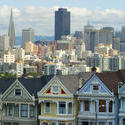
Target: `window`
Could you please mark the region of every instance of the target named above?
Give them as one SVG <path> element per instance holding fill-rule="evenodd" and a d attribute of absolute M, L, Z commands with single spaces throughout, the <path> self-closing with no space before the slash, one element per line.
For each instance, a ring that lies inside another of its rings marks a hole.
<path fill-rule="evenodd" d="M 112 122 L 109 122 L 109 125 L 112 125 Z"/>
<path fill-rule="evenodd" d="M 14 116 L 19 116 L 19 105 L 15 105 L 14 110 Z"/>
<path fill-rule="evenodd" d="M 53 85 L 52 90 L 54 93 L 58 93 L 59 91 L 59 87 L 58 86 L 54 86 Z"/>
<path fill-rule="evenodd" d="M 99 86 L 97 85 L 93 85 L 93 89 L 94 91 L 98 91 L 99 90 Z"/>
<path fill-rule="evenodd" d="M 9 104 L 8 107 L 8 116 L 12 116 L 13 114 L 13 108 L 12 104 Z"/>
<path fill-rule="evenodd" d="M 89 111 L 89 101 L 87 100 L 85 101 L 84 102 L 84 111 Z"/>
<path fill-rule="evenodd" d="M 59 114 L 66 114 L 66 103 L 64 102 L 59 102 Z"/>
<path fill-rule="evenodd" d="M 50 113 L 50 102 L 46 102 L 45 107 L 45 113 Z"/>
<path fill-rule="evenodd" d="M 106 100 L 99 100 L 99 112 L 106 112 Z"/>
<path fill-rule="evenodd" d="M 21 89 L 15 89 L 15 95 L 17 96 L 21 96 Z"/>
<path fill-rule="evenodd" d="M 109 103 L 109 112 L 112 112 L 112 108 L 113 102 L 111 100 Z"/>
<path fill-rule="evenodd" d="M 34 106 L 32 105 L 30 105 L 30 117 L 34 117 L 35 113 L 34 115 L 35 112 L 34 111 Z"/>
<path fill-rule="evenodd" d="M 72 103 L 69 103 L 68 106 L 68 114 L 72 114 Z"/>
<path fill-rule="evenodd" d="M 26 104 L 22 104 L 21 107 L 21 117 L 28 117 L 28 105 Z"/>

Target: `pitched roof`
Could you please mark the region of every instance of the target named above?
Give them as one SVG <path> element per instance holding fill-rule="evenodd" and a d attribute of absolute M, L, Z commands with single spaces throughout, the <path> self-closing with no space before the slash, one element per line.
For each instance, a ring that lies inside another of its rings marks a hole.
<path fill-rule="evenodd" d="M 45 86 L 48 82 L 53 76 L 44 76 L 40 78 L 25 79 L 27 78 L 20 78 L 18 79 L 21 84 L 26 88 L 24 89 L 28 89 L 27 90 L 30 94 L 35 96 L 36 98 L 37 96 L 37 92 L 41 90 L 43 86 Z M 0 79 L 0 93 L 4 93 L 10 86 L 11 85 L 15 82 L 16 79 Z"/>
<path fill-rule="evenodd" d="M 73 94 L 75 94 L 79 87 L 79 80 L 78 76 L 74 75 L 59 75 L 57 76 L 64 86 Z"/>
<path fill-rule="evenodd" d="M 104 84 L 108 87 L 110 91 L 114 92 L 116 95 L 118 92 L 118 84 L 119 82 L 123 82 L 124 84 L 125 80 L 125 70 L 119 70 L 116 72 L 110 72 L 96 73 L 96 74 Z"/>

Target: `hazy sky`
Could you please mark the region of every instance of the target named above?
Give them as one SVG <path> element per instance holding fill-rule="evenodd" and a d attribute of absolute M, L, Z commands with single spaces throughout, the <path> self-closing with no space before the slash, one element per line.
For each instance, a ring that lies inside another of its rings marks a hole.
<path fill-rule="evenodd" d="M 6 34 L 8 29 L 9 18 L 10 14 L 10 8 L 13 8 L 13 12 L 15 25 L 16 33 L 18 35 L 20 35 L 23 28 L 27 28 L 32 27 L 38 35 L 54 35 L 54 11 L 58 9 L 60 7 L 64 7 L 68 8 L 69 11 L 71 11 L 71 31 L 73 32 L 76 30 L 83 30 L 84 25 L 86 24 L 88 20 L 89 20 L 91 24 L 99 28 L 105 26 L 112 26 L 116 28 L 114 29 L 120 29 L 121 25 L 125 25 L 125 0 L 0 0 L 0 34 Z"/>

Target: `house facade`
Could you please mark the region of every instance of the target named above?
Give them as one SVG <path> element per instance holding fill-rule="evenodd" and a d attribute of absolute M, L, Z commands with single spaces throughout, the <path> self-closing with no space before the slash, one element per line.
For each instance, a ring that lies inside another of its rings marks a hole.
<path fill-rule="evenodd" d="M 86 81 L 78 92 L 78 98 L 80 105 L 80 110 L 78 114 L 78 125 L 118 125 L 116 124 L 115 123 L 115 107 L 114 109 L 115 103 L 115 97 L 114 95 L 100 79 L 94 74 L 90 79 Z"/>
<path fill-rule="evenodd" d="M 78 107 L 76 102 L 76 98 L 74 95 L 75 92 L 77 91 L 78 87 L 77 85 L 78 81 L 77 77 L 73 76 L 54 76 L 46 85 L 46 86 L 42 88 L 40 92 L 38 93 L 39 103 L 41 108 L 41 112 L 39 116 L 40 125 L 77 125 L 77 111 L 76 107 Z"/>
<path fill-rule="evenodd" d="M 1 96 L 1 124 L 4 125 L 37 125 L 37 108 L 35 100 L 35 97 L 30 94 L 26 89 L 20 82 L 18 79 L 17 79 L 5 90 Z M 7 84 L 6 82 L 5 84 Z"/>

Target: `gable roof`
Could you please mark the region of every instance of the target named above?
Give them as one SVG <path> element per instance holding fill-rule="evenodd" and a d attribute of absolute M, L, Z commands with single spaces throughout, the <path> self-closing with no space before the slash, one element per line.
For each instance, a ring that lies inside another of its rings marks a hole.
<path fill-rule="evenodd" d="M 116 72 L 110 72 L 96 73 L 96 74 L 100 79 L 110 90 L 111 91 L 115 93 L 113 94 L 117 94 L 118 92 L 118 84 L 119 82 L 123 82 L 124 84 L 125 80 L 125 70 L 119 70 Z"/>
<path fill-rule="evenodd" d="M 37 92 L 41 90 L 41 88 L 47 84 L 45 83 L 49 83 L 47 82 L 54 76 L 44 76 L 40 78 L 25 79 L 27 78 L 20 78 L 18 79 L 19 81 L 31 95 L 35 95 L 33 96 L 37 97 Z M 3 94 L 10 86 L 11 85 L 15 82 L 16 79 L 0 79 L 0 93 Z"/>
<path fill-rule="evenodd" d="M 57 76 L 64 86 L 73 94 L 75 94 L 79 87 L 79 79 L 77 75 L 57 75 Z"/>

